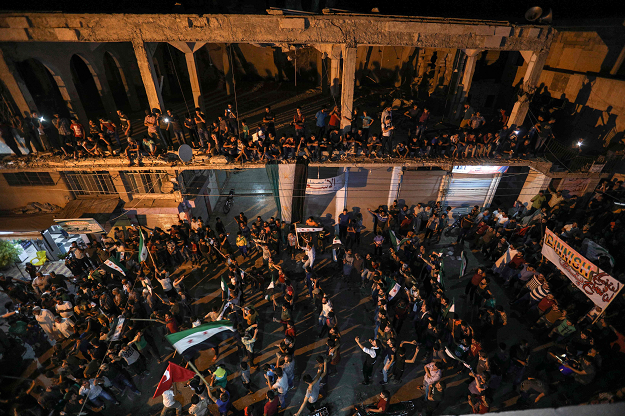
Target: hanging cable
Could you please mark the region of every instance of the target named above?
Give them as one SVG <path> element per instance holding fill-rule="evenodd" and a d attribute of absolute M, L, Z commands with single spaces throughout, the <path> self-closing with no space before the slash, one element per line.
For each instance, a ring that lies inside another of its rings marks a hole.
<path fill-rule="evenodd" d="M 185 105 L 188 114 L 191 115 L 191 113 L 189 109 L 188 103 L 185 96 L 178 73 L 176 67 L 171 51 L 171 45 L 167 42 L 167 47 L 170 57 L 172 64 L 177 80 Z"/>

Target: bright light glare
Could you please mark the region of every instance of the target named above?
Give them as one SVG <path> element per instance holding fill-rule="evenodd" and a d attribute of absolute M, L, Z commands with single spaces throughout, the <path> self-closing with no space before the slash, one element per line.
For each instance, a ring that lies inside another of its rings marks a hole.
<path fill-rule="evenodd" d="M 581 147 L 583 143 L 581 140 L 577 142 L 577 146 L 580 147 Z"/>
<path fill-rule="evenodd" d="M 44 121 L 44 117 L 40 117 L 39 121 L 40 120 L 42 123 Z"/>
<path fill-rule="evenodd" d="M 518 134 L 517 135 L 520 133 L 520 130 L 516 130 L 515 129 L 514 134 Z"/>
<path fill-rule="evenodd" d="M 169 119 L 168 118 L 164 118 L 164 120 L 167 124 L 169 121 Z"/>

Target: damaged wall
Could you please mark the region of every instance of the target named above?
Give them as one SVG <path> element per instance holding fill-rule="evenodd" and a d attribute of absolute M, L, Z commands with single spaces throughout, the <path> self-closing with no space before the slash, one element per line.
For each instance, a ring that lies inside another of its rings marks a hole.
<path fill-rule="evenodd" d="M 59 172 L 52 171 L 48 173 L 35 173 L 35 175 L 48 175 L 52 185 L 11 186 L 8 181 L 24 181 L 26 176 L 32 172 L 8 173 L 0 174 L 0 195 L 9 196 L 9 197 L 0 198 L 0 210 L 12 210 L 26 205 L 32 202 L 50 203 L 62 207 L 70 200 L 74 199 L 72 193 L 68 188 L 64 180 Z M 13 175 L 21 175 L 17 178 Z"/>

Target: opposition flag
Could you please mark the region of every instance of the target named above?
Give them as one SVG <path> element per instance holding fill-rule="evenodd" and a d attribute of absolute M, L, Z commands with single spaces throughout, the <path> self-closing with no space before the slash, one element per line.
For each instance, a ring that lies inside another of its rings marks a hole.
<path fill-rule="evenodd" d="M 126 276 L 127 271 L 123 265 L 113 256 L 109 257 L 102 265 L 103 268 L 110 273 L 119 276 Z"/>
<path fill-rule="evenodd" d="M 153 398 L 162 395 L 163 392 L 171 388 L 173 382 L 177 382 L 186 381 L 194 377 L 195 373 L 185 368 L 173 363 L 169 362 L 168 366 L 161 379 L 153 396 Z"/>
<path fill-rule="evenodd" d="M 235 329 L 232 323 L 227 320 L 222 320 L 204 324 L 197 327 L 171 334 L 165 336 L 167 339 L 178 352 L 185 357 L 190 357 L 194 356 L 196 352 L 211 348 L 215 348 L 223 341 L 230 338 L 234 335 Z"/>
<path fill-rule="evenodd" d="M 147 260 L 148 254 L 148 250 L 145 244 L 144 238 L 143 236 L 143 232 L 140 228 L 139 243 L 139 248 L 138 252 L 139 262 L 144 262 Z"/>
<path fill-rule="evenodd" d="M 400 285 L 393 279 L 387 276 L 385 280 L 386 280 L 388 299 L 390 301 L 398 294 L 401 288 L 401 285 Z"/>
<path fill-rule="evenodd" d="M 395 231 L 390 230 L 389 233 L 390 243 L 393 248 L 397 251 L 404 243 L 410 240 L 409 238 L 404 238 L 400 240 L 398 240 L 394 232 Z"/>
<path fill-rule="evenodd" d="M 460 277 L 464 276 L 465 273 L 467 268 L 468 263 L 468 259 L 465 257 L 464 252 L 462 250 L 461 257 L 460 273 L 459 275 Z"/>

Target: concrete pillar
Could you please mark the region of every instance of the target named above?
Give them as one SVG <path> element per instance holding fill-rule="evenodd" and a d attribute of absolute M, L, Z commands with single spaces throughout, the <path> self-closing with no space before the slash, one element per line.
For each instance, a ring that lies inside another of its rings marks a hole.
<path fill-rule="evenodd" d="M 346 117 L 351 118 L 352 115 L 354 96 L 356 61 L 356 54 L 357 50 L 356 47 L 350 47 L 344 46 L 342 51 L 343 59 L 342 85 L 341 92 L 341 113 L 342 117 L 341 122 L 341 129 L 344 129 L 345 127 L 350 125 L 350 121 L 344 118 Z"/>
<path fill-rule="evenodd" d="M 463 75 L 455 97 L 456 105 L 451 108 L 455 108 L 455 118 L 457 119 L 462 113 L 463 106 L 467 100 L 471 85 L 477 61 L 478 56 L 481 50 L 475 49 L 467 49 L 463 51 L 466 55 L 466 62 L 465 60 Z"/>
<path fill-rule="evenodd" d="M 207 43 L 203 42 L 194 43 L 190 42 L 170 42 L 170 44 L 185 54 L 186 63 L 190 81 L 193 97 L 195 107 L 200 107 L 204 112 L 205 108 L 202 98 L 201 83 L 199 79 L 197 68 L 197 63 L 193 54 Z"/>
<path fill-rule="evenodd" d="M 509 118 L 508 127 L 513 125 L 522 126 L 529 109 L 531 92 L 533 92 L 537 85 L 548 55 L 548 52 L 541 52 L 521 51 L 521 53 L 528 65 L 524 76 L 522 88 L 527 93 L 520 96 L 514 105 Z"/>
<path fill-rule="evenodd" d="M 390 207 L 394 200 L 398 199 L 401 182 L 403 174 L 403 170 L 402 166 L 394 166 L 392 172 L 389 191 L 387 202 L 387 206 Z"/>
<path fill-rule="evenodd" d="M 160 86 L 160 82 L 157 77 L 152 58 L 155 49 L 156 48 L 140 39 L 132 39 L 133 46 L 138 65 L 144 85 L 149 104 L 151 109 L 156 108 L 161 109 L 162 112 L 165 108 Z"/>
<path fill-rule="evenodd" d="M 338 97 L 341 87 L 340 70 L 341 72 L 340 63 L 340 54 L 338 57 L 332 56 L 330 60 L 330 91 L 333 96 Z"/>
<path fill-rule="evenodd" d="M 539 190 L 546 190 L 551 180 L 551 178 L 537 171 L 530 168 L 530 172 L 529 172 L 523 187 L 519 195 L 518 200 L 528 209 L 532 207 L 531 199 L 538 194 Z"/>
<path fill-rule="evenodd" d="M 37 108 L 33 98 L 23 80 L 11 61 L 6 58 L 2 50 L 0 48 L 0 78 L 9 91 L 22 116 L 25 111 L 37 111 Z"/>
<path fill-rule="evenodd" d="M 197 64 L 193 52 L 185 53 L 187 65 L 193 97 L 195 107 L 200 107 L 204 112 L 204 103 L 202 98 L 201 83 L 198 76 L 197 68 Z"/>

